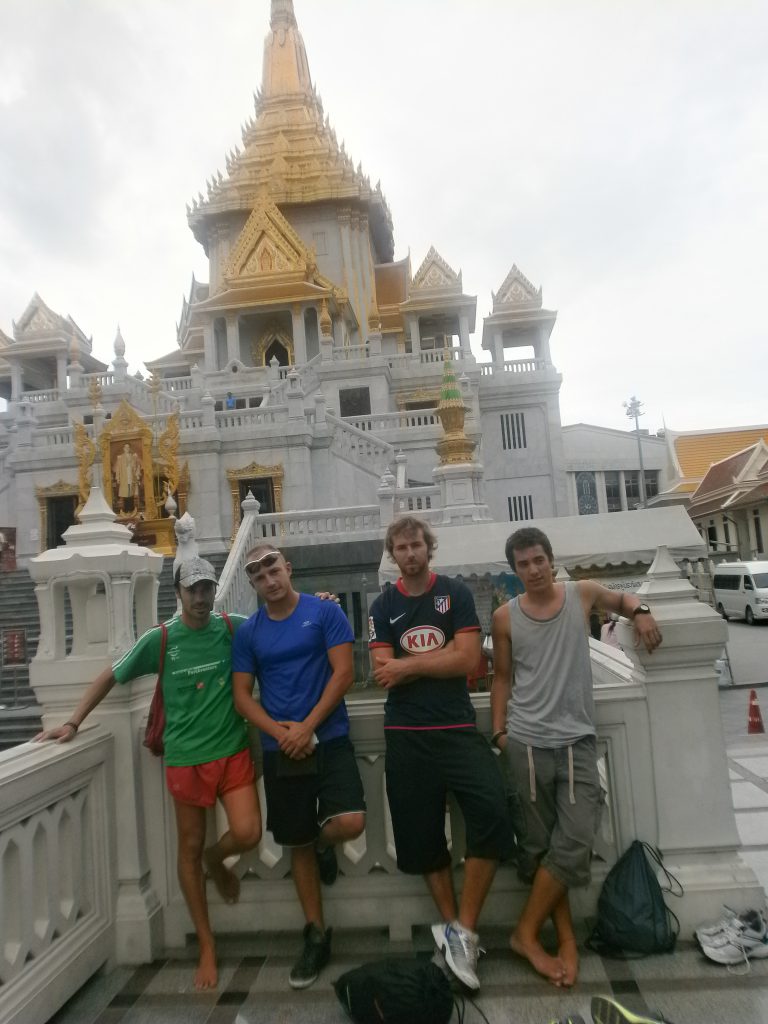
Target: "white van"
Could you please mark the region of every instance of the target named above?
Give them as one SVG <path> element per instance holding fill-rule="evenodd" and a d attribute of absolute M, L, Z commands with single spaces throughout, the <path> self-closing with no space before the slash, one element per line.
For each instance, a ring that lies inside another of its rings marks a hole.
<path fill-rule="evenodd" d="M 750 625 L 761 620 L 768 620 L 768 561 L 743 562 L 721 563 L 715 567 L 713 578 L 714 603 L 717 611 L 726 619 L 732 616 L 744 619 Z"/>

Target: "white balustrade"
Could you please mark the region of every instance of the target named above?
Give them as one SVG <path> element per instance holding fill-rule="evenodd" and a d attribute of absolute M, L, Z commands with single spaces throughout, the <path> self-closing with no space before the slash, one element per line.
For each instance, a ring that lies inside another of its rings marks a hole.
<path fill-rule="evenodd" d="M 332 348 L 332 359 L 336 362 L 342 362 L 360 360 L 366 360 L 369 356 L 369 348 L 368 344 L 341 346 Z"/>
<path fill-rule="evenodd" d="M 368 473 L 380 476 L 394 457 L 394 447 L 387 442 L 374 437 L 367 432 L 359 429 L 329 413 L 326 418 L 333 432 L 332 450 L 342 458 Z"/>
<path fill-rule="evenodd" d="M 241 431 L 251 429 L 260 426 L 270 425 L 287 420 L 287 407 L 270 404 L 264 407 L 230 410 L 225 409 L 215 413 L 217 427 L 221 430 L 234 430 Z"/>
<path fill-rule="evenodd" d="M 0 970 L 0 1019 L 5 1024 L 22 1024 L 47 1020 L 104 964 L 113 960 L 115 953 L 115 805 L 112 785 L 113 737 L 103 729 L 85 730 L 72 744 L 25 744 L 0 754 Z"/>
<path fill-rule="evenodd" d="M 391 430 L 402 430 L 414 427 L 440 426 L 440 420 L 435 408 L 419 410 L 406 410 L 394 412 L 347 417 L 343 417 L 343 421 L 362 431 L 377 432 Z"/>
<path fill-rule="evenodd" d="M 193 388 L 193 381 L 190 375 L 183 376 L 162 378 L 162 386 L 164 390 L 168 392 L 183 391 L 187 391 Z"/>
<path fill-rule="evenodd" d="M 49 389 L 24 392 L 22 396 L 24 400 L 33 403 L 45 403 L 58 401 L 60 397 L 60 393 L 58 388 Z"/>
<path fill-rule="evenodd" d="M 397 492 L 395 499 L 395 507 L 397 514 L 435 510 L 439 510 L 441 503 L 441 492 L 439 486 L 424 486 L 422 487 L 413 487 Z"/>
<path fill-rule="evenodd" d="M 517 360 L 505 361 L 502 366 L 492 363 L 480 363 L 481 376 L 493 376 L 499 374 L 504 374 L 515 373 L 519 374 L 545 371 L 553 368 L 551 363 L 542 359 L 523 359 Z"/>
<path fill-rule="evenodd" d="M 74 444 L 74 427 L 63 427 L 61 428 L 40 428 L 36 429 L 32 437 L 33 447 L 54 447 L 58 448 L 70 446 Z"/>

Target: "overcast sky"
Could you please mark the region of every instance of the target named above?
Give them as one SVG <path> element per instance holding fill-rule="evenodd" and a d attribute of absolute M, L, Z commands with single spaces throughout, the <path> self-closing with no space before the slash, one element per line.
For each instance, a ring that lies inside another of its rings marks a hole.
<path fill-rule="evenodd" d="M 394 219 L 396 259 L 410 251 L 414 273 L 432 243 L 478 299 L 475 347 L 479 353 L 482 319 L 513 262 L 544 292 L 544 305 L 559 312 L 551 343 L 554 362 L 563 375 L 561 420 L 628 428 L 622 402 L 635 393 L 645 404 L 644 427 L 682 430 L 767 423 L 768 355 L 764 285 L 768 231 L 768 3 L 731 0 L 294 0 L 313 78 L 340 141 L 386 194 Z M 70 314 L 94 341 L 94 354 L 109 363 L 119 322 L 132 368 L 175 347 L 175 326 L 192 274 L 207 281 L 207 263 L 186 224 L 185 206 L 240 140 L 240 125 L 252 113 L 269 19 L 269 0 L 0 0 L 0 326 L 8 335 L 36 290 L 57 313 Z"/>

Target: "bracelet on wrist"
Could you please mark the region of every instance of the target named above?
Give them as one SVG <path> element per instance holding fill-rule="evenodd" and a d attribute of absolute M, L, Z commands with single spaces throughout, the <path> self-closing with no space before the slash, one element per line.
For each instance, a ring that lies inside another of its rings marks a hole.
<path fill-rule="evenodd" d="M 502 729 L 495 732 L 491 737 L 490 741 L 491 745 L 498 748 L 498 740 L 502 735 L 507 736 L 507 729 Z"/>
<path fill-rule="evenodd" d="M 68 721 L 64 723 L 64 726 L 68 726 L 72 728 L 76 734 L 79 730 L 79 725 L 76 723 L 72 721 Z"/>

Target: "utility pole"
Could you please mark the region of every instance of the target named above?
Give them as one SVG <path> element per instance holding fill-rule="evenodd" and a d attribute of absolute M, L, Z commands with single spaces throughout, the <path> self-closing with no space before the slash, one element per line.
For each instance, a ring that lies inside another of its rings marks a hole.
<path fill-rule="evenodd" d="M 634 418 L 640 468 L 640 508 L 646 508 L 646 499 L 645 476 L 639 422 L 639 416 L 643 415 L 641 410 L 643 403 L 633 395 L 628 402 L 623 402 L 627 417 Z"/>

